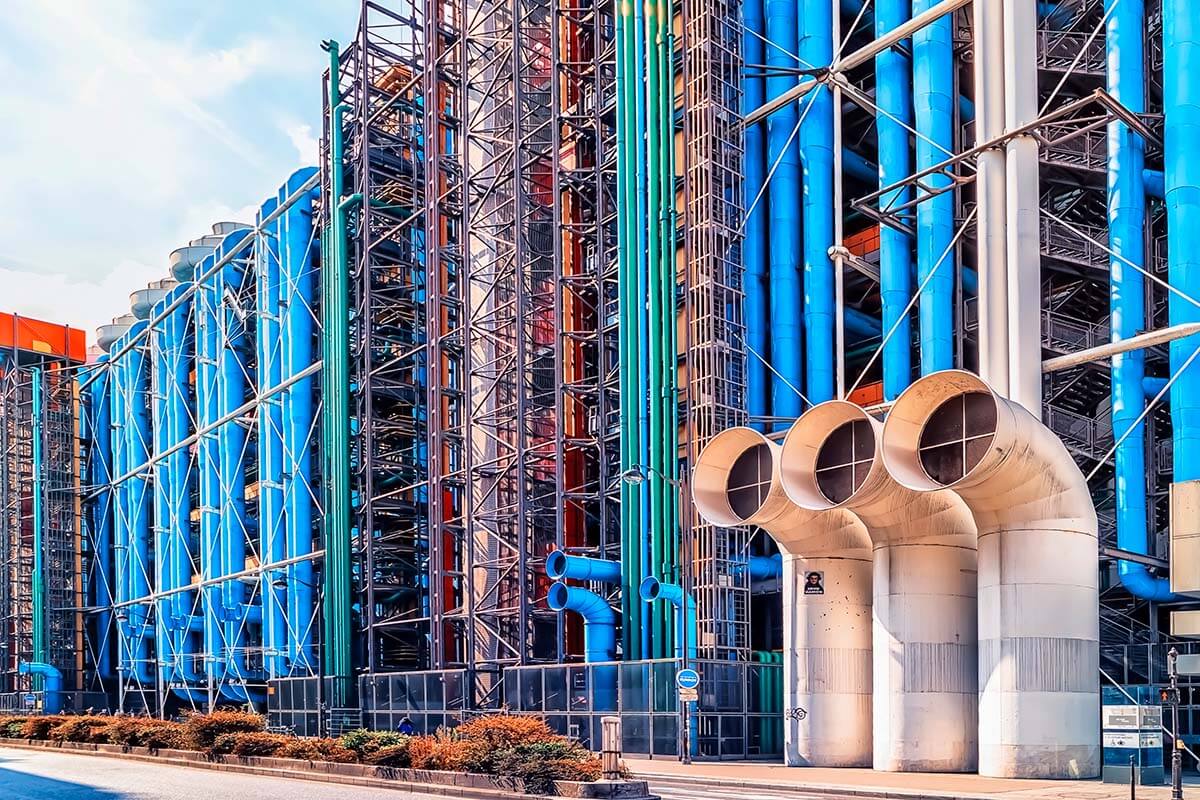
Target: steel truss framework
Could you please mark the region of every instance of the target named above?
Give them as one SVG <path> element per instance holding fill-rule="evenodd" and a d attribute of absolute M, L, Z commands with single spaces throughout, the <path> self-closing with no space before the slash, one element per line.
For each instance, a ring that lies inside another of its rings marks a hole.
<path fill-rule="evenodd" d="M 316 676 L 319 662 L 297 645 L 298 655 L 279 666 L 284 656 L 266 641 L 266 625 L 285 625 L 278 637 L 285 642 L 322 639 L 317 603 L 270 620 L 272 603 L 290 609 L 296 595 L 316 591 L 323 549 L 316 547 L 281 557 L 271 538 L 278 537 L 291 510 L 262 506 L 268 496 L 311 502 L 313 516 L 320 517 L 319 479 L 289 470 L 281 479 L 268 479 L 267 460 L 293 465 L 317 447 L 321 403 L 314 397 L 312 424 L 289 435 L 273 410 L 298 408 L 297 392 L 311 394 L 320 362 L 296 363 L 283 335 L 260 339 L 269 330 L 279 331 L 285 312 L 311 334 L 320 327 L 320 311 L 299 286 L 317 272 L 315 227 L 292 273 L 279 267 L 287 214 L 307 215 L 317 177 L 292 181 L 264 205 L 256 226 L 219 224 L 223 234 L 235 229 L 245 238 L 212 251 L 220 235 L 199 240 L 210 254 L 196 268 L 195 279 L 152 308 L 149 319 L 112 345 L 107 360 L 80 370 L 82 456 L 72 500 L 83 505 L 79 537 L 85 557 L 81 595 L 73 607 L 85 609 L 87 691 L 105 693 L 119 709 L 168 714 L 179 708 L 208 709 L 226 703 L 262 702 L 268 678 Z M 119 433 L 127 445 L 135 437 L 146 457 L 114 461 L 98 443 Z M 278 454 L 264 455 L 266 431 L 283 440 Z M 146 529 L 128 499 L 137 494 L 145 510 Z M 149 421 L 144 431 L 131 421 L 142 408 Z M 222 358 L 238 355 L 217 378 Z M 273 363 L 282 373 L 258 374 Z M 182 583 L 166 582 L 174 568 Z M 145 536 L 145 547 L 132 544 L 137 535 Z M 167 417 L 167 405 L 178 409 L 174 418 Z"/>
<path fill-rule="evenodd" d="M 79 514 L 77 487 L 78 446 L 74 373 L 68 363 L 37 356 L 34 365 L 16 363 L 0 377 L 0 649 L 0 693 L 35 689 L 35 679 L 18 673 L 19 663 L 33 661 L 47 663 L 62 671 L 66 690 L 77 690 L 83 678 L 83 654 L 80 591 L 83 556 L 75 533 Z"/>

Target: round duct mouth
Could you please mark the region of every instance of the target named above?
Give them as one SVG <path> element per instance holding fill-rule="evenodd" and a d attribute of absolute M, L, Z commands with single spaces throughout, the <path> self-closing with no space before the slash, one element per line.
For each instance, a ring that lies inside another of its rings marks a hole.
<path fill-rule="evenodd" d="M 560 582 L 556 582 L 550 586 L 547 597 L 547 603 L 549 608 L 554 611 L 560 611 L 565 610 L 569 594 L 567 585 Z"/>
<path fill-rule="evenodd" d="M 698 513 L 709 523 L 724 527 L 747 524 L 764 509 L 776 484 L 776 463 L 772 445 L 762 433 L 746 427 L 735 427 L 723 431 L 711 440 L 699 456 L 693 471 L 693 496 Z"/>
<path fill-rule="evenodd" d="M 658 599 L 661 594 L 661 582 L 653 576 L 645 577 L 639 586 L 639 595 L 644 602 L 652 602 Z"/>
<path fill-rule="evenodd" d="M 896 480 L 911 489 L 927 491 L 958 486 L 971 477 L 991 450 L 996 437 L 1001 399 L 981 378 L 968 372 L 955 370 L 931 374 L 917 381 L 899 397 L 893 406 L 884 425 L 883 453 L 886 466 Z"/>
<path fill-rule="evenodd" d="M 799 418 L 789 431 L 785 439 L 781 457 L 783 486 L 789 498 L 800 507 L 815 511 L 821 511 L 842 506 L 852 500 L 870 481 L 881 466 L 878 456 L 878 423 L 859 406 L 849 402 L 834 400 L 815 406 Z"/>
<path fill-rule="evenodd" d="M 546 563 L 546 570 L 547 576 L 555 580 L 559 580 L 563 578 L 565 574 L 567 562 L 567 556 L 562 550 L 554 550 L 547 556 Z"/>

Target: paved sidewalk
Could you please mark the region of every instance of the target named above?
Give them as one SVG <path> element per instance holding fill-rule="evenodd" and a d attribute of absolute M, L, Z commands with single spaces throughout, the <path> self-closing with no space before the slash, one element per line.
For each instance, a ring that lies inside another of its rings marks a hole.
<path fill-rule="evenodd" d="M 976 775 L 932 773 L 890 773 L 865 769 L 789 768 L 777 763 L 711 762 L 684 765 L 675 761 L 662 760 L 644 761 L 630 760 L 625 763 L 636 776 L 649 781 L 653 790 L 656 786 L 690 784 L 699 792 L 706 787 L 787 790 L 805 793 L 884 798 L 930 798 L 936 800 L 1128 800 L 1129 785 L 1103 783 L 1098 780 L 1073 781 L 1019 780 L 987 778 Z M 1139 787 L 1136 796 L 1148 800 L 1169 800 L 1170 787 Z M 1194 774 L 1186 776 L 1184 795 L 1200 797 L 1200 785 Z"/>

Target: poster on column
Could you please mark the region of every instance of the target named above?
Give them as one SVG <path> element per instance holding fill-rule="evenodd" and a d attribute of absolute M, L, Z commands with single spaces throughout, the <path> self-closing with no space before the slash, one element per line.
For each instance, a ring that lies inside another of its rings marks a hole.
<path fill-rule="evenodd" d="M 810 571 L 805 574 L 804 595 L 822 595 L 825 593 L 824 582 L 824 573 L 821 571 Z"/>

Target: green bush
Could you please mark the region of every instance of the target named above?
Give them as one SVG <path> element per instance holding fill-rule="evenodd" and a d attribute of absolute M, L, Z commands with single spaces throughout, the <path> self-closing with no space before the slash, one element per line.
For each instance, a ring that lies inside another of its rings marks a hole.
<path fill-rule="evenodd" d="M 527 792 L 534 794 L 553 794 L 555 781 L 595 781 L 601 777 L 602 771 L 599 759 L 579 745 L 564 738 L 554 740 L 526 743 L 496 753 L 494 759 L 495 774 L 522 779 Z"/>
<path fill-rule="evenodd" d="M 4 718 L 0 718 L 0 737 L 9 738 L 21 738 L 23 728 L 28 719 L 27 717 L 8 717 Z"/>
<path fill-rule="evenodd" d="M 360 758 L 364 758 L 385 748 L 404 744 L 408 737 L 393 731 L 372 731 L 365 729 L 358 729 L 340 736 L 339 743 L 345 748 L 352 751 Z"/>
<path fill-rule="evenodd" d="M 265 730 L 265 721 L 262 716 L 245 712 L 231 711 L 218 711 L 210 714 L 194 714 L 187 717 L 184 723 L 185 740 L 188 747 L 201 752 L 214 752 L 212 748 L 218 738 L 224 734 L 261 732 Z"/>
<path fill-rule="evenodd" d="M 293 737 L 258 731 L 219 734 L 208 752 L 215 754 L 230 754 L 243 757 L 251 757 L 256 756 L 265 757 L 274 756 L 291 741 Z"/>
<path fill-rule="evenodd" d="M 498 714 L 478 717 L 459 726 L 455 734 L 465 742 L 462 748 L 462 768 L 469 772 L 485 774 L 500 774 L 496 761 L 498 754 L 519 745 L 566 740 L 553 733 L 542 719 L 530 716 Z"/>
<path fill-rule="evenodd" d="M 409 750 L 409 742 L 406 740 L 400 743 L 385 746 L 367 755 L 364 759 L 367 763 L 382 767 L 407 768 L 412 766 L 411 758 Z"/>

